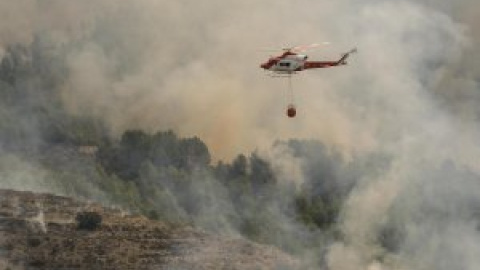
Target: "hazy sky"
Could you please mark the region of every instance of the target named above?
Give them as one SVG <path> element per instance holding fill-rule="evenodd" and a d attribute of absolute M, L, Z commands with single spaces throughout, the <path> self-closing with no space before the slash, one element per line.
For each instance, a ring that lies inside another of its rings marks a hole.
<path fill-rule="evenodd" d="M 476 18 L 472 1 L 435 1 L 436 6 L 414 1 L 290 1 L 282 0 L 252 1 L 210 1 L 206 2 L 146 0 L 140 1 L 44 1 L 1 1 L 0 45 L 15 42 L 31 42 L 33 35 L 48 35 L 56 43 L 79 44 L 69 52 L 70 77 L 65 87 L 65 99 L 73 111 L 92 113 L 105 118 L 117 132 L 134 127 L 154 131 L 172 128 L 185 136 L 197 135 L 207 142 L 217 158 L 230 158 L 238 153 L 269 145 L 277 138 L 317 138 L 341 147 L 348 151 L 370 148 L 391 139 L 397 140 L 396 134 L 439 110 L 445 114 L 455 113 L 463 120 L 476 120 L 478 62 L 471 61 L 478 32 L 474 26 Z M 335 59 L 343 52 L 357 46 L 360 52 L 352 58 L 349 66 L 331 69 L 306 71 L 295 77 L 293 83 L 298 114 L 294 120 L 285 117 L 287 81 L 283 79 L 271 79 L 258 67 L 271 53 L 265 50 L 329 40 L 332 44 L 310 52 L 311 59 Z"/>

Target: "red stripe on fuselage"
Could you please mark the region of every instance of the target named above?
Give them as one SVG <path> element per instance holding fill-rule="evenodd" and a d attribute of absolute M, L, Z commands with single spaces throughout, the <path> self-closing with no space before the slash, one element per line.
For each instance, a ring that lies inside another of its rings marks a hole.
<path fill-rule="evenodd" d="M 338 65 L 338 62 L 334 61 L 306 61 L 301 69 L 305 69 L 322 68 L 326 68 L 336 66 Z"/>

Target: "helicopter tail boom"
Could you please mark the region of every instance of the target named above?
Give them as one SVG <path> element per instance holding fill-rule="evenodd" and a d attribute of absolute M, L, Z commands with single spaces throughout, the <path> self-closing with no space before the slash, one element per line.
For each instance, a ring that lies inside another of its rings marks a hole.
<path fill-rule="evenodd" d="M 303 66 L 298 70 L 296 71 L 302 70 L 318 68 L 325 68 L 337 66 L 345 65 L 347 64 L 346 60 L 350 55 L 351 54 L 356 52 L 357 51 L 356 47 L 348 52 L 343 54 L 341 58 L 337 61 L 306 61 Z"/>

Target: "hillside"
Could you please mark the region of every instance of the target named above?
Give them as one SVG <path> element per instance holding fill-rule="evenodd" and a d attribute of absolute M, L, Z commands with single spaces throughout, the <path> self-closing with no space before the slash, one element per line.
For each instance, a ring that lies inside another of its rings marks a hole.
<path fill-rule="evenodd" d="M 1 254 L 0 269 L 7 269 L 212 269 L 291 269 L 297 263 L 292 257 L 270 246 L 260 245 L 246 240 L 223 237 L 199 231 L 187 226 L 178 226 L 150 220 L 142 216 L 128 214 L 118 209 L 106 208 L 98 204 L 80 202 L 66 197 L 28 192 L 20 192 L 8 190 L 0 190 L 0 210 Z M 92 230 L 80 229 L 76 220 L 77 213 L 96 212 L 102 217 L 101 225 Z"/>
<path fill-rule="evenodd" d="M 318 140 L 299 140 L 277 141 L 272 137 L 272 146 L 246 153 L 233 154 L 230 160 L 219 160 L 203 139 L 192 134 L 186 137 L 176 125 L 160 124 L 147 128 L 134 124 L 115 128 L 102 116 L 80 105 L 78 97 L 70 96 L 75 87 L 68 80 L 77 71 L 72 66 L 70 55 L 89 44 L 88 38 L 59 44 L 54 37 L 38 33 L 29 44 L 20 44 L 12 41 L 0 55 L 0 176 L 0 188 L 5 189 L 38 191 L 116 205 L 147 217 L 172 223 L 187 223 L 210 232 L 235 233 L 258 243 L 269 244 L 293 254 L 310 253 L 312 249 L 323 248 L 332 236 L 342 204 L 357 180 L 381 170 L 388 165 L 388 157 L 378 162 L 377 153 L 357 154 L 347 161 L 339 150 Z M 112 78 L 122 78 L 125 74 L 119 70 L 111 74 Z M 93 89 L 82 85 L 78 90 L 82 93 Z M 133 85 L 126 88 L 137 93 L 139 88 Z M 159 87 L 158 91 L 169 91 L 167 87 Z M 155 114 L 155 119 L 168 116 Z M 109 90 L 102 87 L 97 94 Z M 108 105 L 115 100 L 108 98 Z M 115 106 L 123 110 L 124 106 Z"/>

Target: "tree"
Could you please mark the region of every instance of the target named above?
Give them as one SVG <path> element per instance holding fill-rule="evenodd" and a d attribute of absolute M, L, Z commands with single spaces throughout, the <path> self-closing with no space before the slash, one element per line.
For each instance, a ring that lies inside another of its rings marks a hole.
<path fill-rule="evenodd" d="M 234 179 L 238 177 L 242 177 L 247 176 L 247 158 L 242 154 L 241 154 L 236 157 L 231 166 L 230 172 L 229 175 L 230 175 L 229 178 L 233 178 Z"/>
<path fill-rule="evenodd" d="M 178 164 L 180 168 L 185 168 L 190 169 L 196 166 L 204 167 L 210 164 L 211 160 L 211 157 L 207 147 L 197 136 L 192 138 L 182 139 L 179 143 L 179 148 L 181 155 L 180 164 Z"/>
<path fill-rule="evenodd" d="M 125 179 L 129 180 L 133 180 L 139 177 L 139 173 L 141 166 L 148 157 L 148 154 L 150 146 L 150 140 L 149 136 L 142 131 L 138 130 L 130 130 L 125 132 L 122 136 L 115 161 L 117 163 L 114 167 L 116 172 L 119 177 Z"/>
<path fill-rule="evenodd" d="M 151 141 L 151 147 L 149 155 L 151 161 L 155 166 L 160 167 L 165 167 L 172 166 L 176 163 L 178 163 L 179 158 L 178 141 L 177 137 L 173 131 L 170 130 L 165 132 L 158 132 L 152 136 Z"/>
<path fill-rule="evenodd" d="M 252 182 L 254 186 L 260 188 L 264 186 L 271 185 L 275 184 L 276 180 L 274 173 L 271 168 L 270 164 L 266 161 L 261 158 L 255 153 L 250 157 L 251 178 L 250 176 Z"/>

